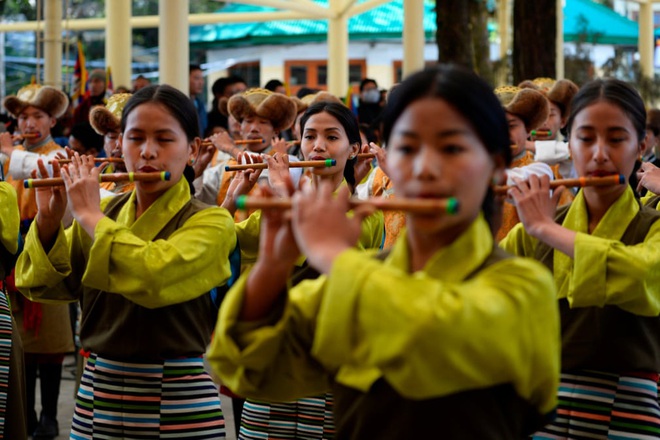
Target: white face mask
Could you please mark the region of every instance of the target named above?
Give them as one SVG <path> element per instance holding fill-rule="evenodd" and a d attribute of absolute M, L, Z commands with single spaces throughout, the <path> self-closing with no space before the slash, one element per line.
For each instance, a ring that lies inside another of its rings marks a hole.
<path fill-rule="evenodd" d="M 378 103 L 380 100 L 380 93 L 378 89 L 370 89 L 366 91 L 364 91 L 362 96 L 362 100 L 367 103 Z"/>

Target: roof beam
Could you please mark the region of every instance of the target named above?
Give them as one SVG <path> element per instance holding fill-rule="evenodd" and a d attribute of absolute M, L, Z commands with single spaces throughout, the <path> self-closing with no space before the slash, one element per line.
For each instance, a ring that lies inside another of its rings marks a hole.
<path fill-rule="evenodd" d="M 310 15 L 314 15 L 318 18 L 331 18 L 332 14 L 328 9 L 321 6 L 310 1 L 303 1 L 299 2 L 294 0 L 236 0 L 237 3 L 271 7 L 282 10 L 296 11 Z"/>
<path fill-rule="evenodd" d="M 367 11 L 375 8 L 384 4 L 391 3 L 392 0 L 368 0 L 364 2 L 357 4 L 353 4 L 346 12 L 346 17 L 349 18 L 353 16 L 358 15 Z"/>
<path fill-rule="evenodd" d="M 189 25 L 199 25 L 221 23 L 252 22 L 261 22 L 283 20 L 318 19 L 318 16 L 312 14 L 292 11 L 274 11 L 272 12 L 227 13 L 194 14 L 188 15 L 188 21 Z M 66 20 L 62 22 L 62 29 L 78 31 L 87 30 L 101 30 L 105 29 L 106 23 L 106 18 L 92 18 L 90 19 L 84 19 Z M 0 32 L 17 32 L 38 31 L 38 23 L 35 21 L 26 21 L 24 22 L 0 23 Z M 130 18 L 129 25 L 133 28 L 157 28 L 159 24 L 159 16 L 140 16 Z"/>

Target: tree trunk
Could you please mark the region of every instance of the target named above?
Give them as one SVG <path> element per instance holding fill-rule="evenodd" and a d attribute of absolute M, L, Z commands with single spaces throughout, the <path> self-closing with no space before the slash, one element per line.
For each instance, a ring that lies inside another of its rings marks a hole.
<path fill-rule="evenodd" d="M 439 53 L 439 62 L 460 64 L 474 70 L 474 53 L 472 43 L 469 4 L 473 0 L 436 0 L 437 42 Z"/>
<path fill-rule="evenodd" d="M 471 35 L 474 59 L 473 63 L 476 73 L 493 84 L 493 71 L 492 64 L 490 60 L 490 46 L 489 42 L 487 2 L 483 0 L 468 0 L 471 29 Z"/>
<path fill-rule="evenodd" d="M 524 80 L 540 77 L 556 77 L 555 57 L 556 47 L 556 14 L 557 0 L 514 0 L 513 17 L 513 29 L 514 33 L 513 44 L 513 80 L 515 85 Z"/>

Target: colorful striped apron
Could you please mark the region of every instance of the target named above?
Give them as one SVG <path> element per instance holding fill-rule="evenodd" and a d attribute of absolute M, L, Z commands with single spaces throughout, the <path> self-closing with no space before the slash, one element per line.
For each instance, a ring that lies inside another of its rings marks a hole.
<path fill-rule="evenodd" d="M 660 405 L 658 401 L 658 374 L 646 373 L 623 375 L 592 371 L 579 371 L 561 374 L 558 396 L 558 405 L 556 419 L 533 436 L 534 439 L 634 439 L 638 440 L 653 439 L 660 439 Z"/>
<path fill-rule="evenodd" d="M 70 438 L 74 440 L 90 439 L 216 439 L 225 437 L 225 424 L 221 408 L 218 389 L 204 369 L 203 358 L 171 359 L 155 364 L 116 362 L 91 353 L 86 365 L 77 397 Z"/>
<path fill-rule="evenodd" d="M 9 378 L 10 360 L 12 344 L 12 321 L 10 309 L 6 294 L 0 289 L 0 439 L 5 438 L 4 434 L 5 418 L 7 410 L 7 401 L 9 385 Z"/>
<path fill-rule="evenodd" d="M 332 414 L 333 402 L 332 394 L 328 393 L 320 396 L 300 399 L 294 402 L 274 403 L 257 402 L 248 399 L 244 404 L 239 435 L 239 440 L 273 439 L 284 440 L 294 439 L 307 440 L 328 440 L 334 437 L 335 428 Z"/>

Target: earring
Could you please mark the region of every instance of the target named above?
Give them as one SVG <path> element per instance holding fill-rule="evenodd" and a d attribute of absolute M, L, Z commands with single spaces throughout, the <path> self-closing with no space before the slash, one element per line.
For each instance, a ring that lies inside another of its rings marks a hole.
<path fill-rule="evenodd" d="M 195 161 L 194 157 L 193 159 L 192 157 L 190 160 L 189 158 L 188 165 L 193 166 L 193 165 Z"/>
<path fill-rule="evenodd" d="M 349 156 L 349 160 L 352 160 L 356 158 L 356 155 L 354 154 Z"/>

